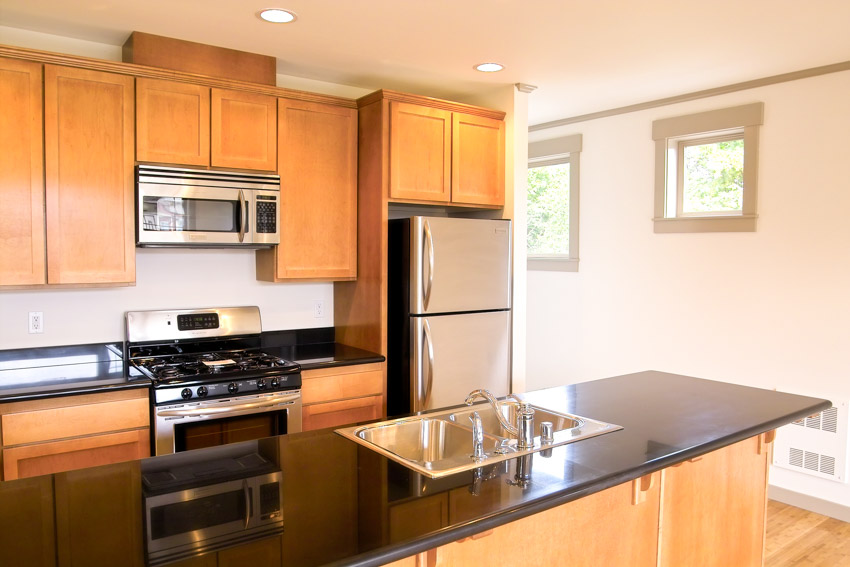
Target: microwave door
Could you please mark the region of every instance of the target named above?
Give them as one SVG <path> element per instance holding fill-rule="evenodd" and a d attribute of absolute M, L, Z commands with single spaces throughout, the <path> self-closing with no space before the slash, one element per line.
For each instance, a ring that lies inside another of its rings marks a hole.
<path fill-rule="evenodd" d="M 197 245 L 212 244 L 221 245 L 250 243 L 250 204 L 252 200 L 251 192 L 229 188 L 178 186 L 139 183 L 138 188 L 137 213 L 137 244 L 142 245 L 158 245 L 181 244 Z"/>

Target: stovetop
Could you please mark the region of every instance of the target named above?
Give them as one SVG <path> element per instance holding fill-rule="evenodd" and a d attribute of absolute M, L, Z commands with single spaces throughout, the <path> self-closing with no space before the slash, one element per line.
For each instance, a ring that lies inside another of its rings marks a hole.
<path fill-rule="evenodd" d="M 301 367 L 296 363 L 258 351 L 243 350 L 239 351 L 230 351 L 195 353 L 183 353 L 170 355 L 131 357 L 131 361 L 141 372 L 154 381 L 155 388 L 174 383 L 224 381 L 238 378 L 242 379 L 299 372 Z"/>

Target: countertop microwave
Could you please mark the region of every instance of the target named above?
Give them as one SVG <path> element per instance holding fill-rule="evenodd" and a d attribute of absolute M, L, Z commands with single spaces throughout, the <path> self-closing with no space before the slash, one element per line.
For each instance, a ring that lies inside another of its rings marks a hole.
<path fill-rule="evenodd" d="M 136 169 L 136 243 L 142 247 L 235 247 L 264 248 L 273 246 L 280 243 L 280 179 L 279 175 L 238 172 L 232 172 L 139 165 Z"/>

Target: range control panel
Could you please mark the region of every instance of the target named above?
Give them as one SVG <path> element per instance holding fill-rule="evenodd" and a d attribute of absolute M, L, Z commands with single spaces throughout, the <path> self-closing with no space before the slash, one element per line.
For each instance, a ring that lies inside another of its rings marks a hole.
<path fill-rule="evenodd" d="M 219 317 L 217 313 L 202 313 L 198 314 L 182 314 L 177 316 L 178 331 L 183 331 L 203 329 L 214 329 L 219 328 Z"/>

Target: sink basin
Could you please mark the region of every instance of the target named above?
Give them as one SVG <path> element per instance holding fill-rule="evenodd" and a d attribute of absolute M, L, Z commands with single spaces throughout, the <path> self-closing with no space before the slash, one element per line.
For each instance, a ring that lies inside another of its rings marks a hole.
<path fill-rule="evenodd" d="M 556 412 L 532 405 L 534 410 L 535 442 L 533 448 L 519 449 L 515 438 L 501 426 L 492 407 L 484 402 L 466 408 L 438 411 L 410 417 L 339 429 L 335 432 L 431 478 L 437 478 L 483 466 L 493 464 L 537 451 L 622 429 L 620 426 L 583 417 Z M 482 419 L 484 434 L 484 459 L 473 459 L 472 427 L 470 417 L 475 410 Z M 553 422 L 554 441 L 543 443 L 539 434 L 540 425 L 544 421 Z M 515 423 L 518 404 L 504 401 L 500 407 L 509 423 Z"/>

